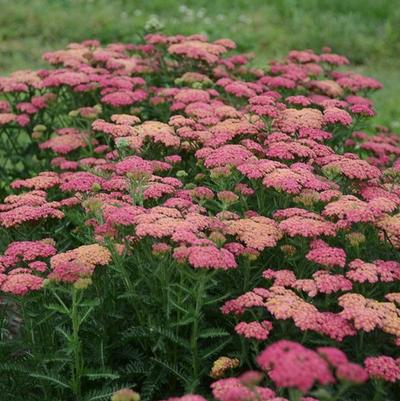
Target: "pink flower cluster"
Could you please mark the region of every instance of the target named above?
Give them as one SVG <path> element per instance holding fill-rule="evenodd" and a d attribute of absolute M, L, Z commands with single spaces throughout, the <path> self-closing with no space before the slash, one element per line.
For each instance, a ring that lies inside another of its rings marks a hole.
<path fill-rule="evenodd" d="M 97 265 L 107 265 L 111 260 L 111 253 L 105 248 L 97 244 L 82 246 L 73 250 L 63 253 L 57 253 L 55 246 L 54 240 L 49 238 L 39 241 L 19 241 L 11 243 L 0 258 L 0 289 L 5 293 L 9 293 L 17 295 L 25 295 L 31 291 L 36 291 L 41 289 L 44 283 L 45 279 L 68 282 L 76 282 L 79 278 L 90 276 Z"/>

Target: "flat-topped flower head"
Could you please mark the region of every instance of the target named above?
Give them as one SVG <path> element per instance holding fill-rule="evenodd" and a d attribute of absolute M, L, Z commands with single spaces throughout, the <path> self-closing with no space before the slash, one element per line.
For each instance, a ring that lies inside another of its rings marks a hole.
<path fill-rule="evenodd" d="M 44 280 L 43 278 L 28 272 L 16 272 L 12 274 L 9 274 L 6 279 L 1 273 L 0 276 L 0 288 L 3 292 L 12 294 L 20 296 L 24 295 L 31 291 L 36 291 L 40 290 L 43 286 Z"/>
<path fill-rule="evenodd" d="M 241 381 L 240 378 L 228 378 L 224 379 L 221 379 L 211 384 L 212 393 L 214 397 L 217 401 L 239 401 L 252 400 L 267 401 L 272 400 L 275 395 L 275 392 L 269 388 L 257 386 L 248 386 Z"/>
<path fill-rule="evenodd" d="M 101 98 L 101 102 L 106 105 L 114 106 L 115 107 L 119 107 L 130 106 L 141 101 L 145 100 L 147 98 L 147 94 L 143 89 L 138 89 L 134 91 L 118 91 L 106 94 Z"/>
<path fill-rule="evenodd" d="M 11 188 L 16 189 L 25 188 L 29 189 L 42 190 L 46 190 L 52 188 L 60 183 L 60 179 L 57 173 L 53 172 L 41 172 L 36 176 L 22 180 L 23 179 L 17 179 L 11 183 Z"/>
<path fill-rule="evenodd" d="M 41 241 L 20 241 L 12 242 L 7 248 L 4 253 L 3 257 L 0 256 L 0 260 L 4 266 L 11 266 L 16 264 L 21 261 L 28 262 L 34 261 L 39 258 L 47 258 L 52 256 L 56 254 L 56 249 L 53 244 L 51 239 L 50 241 L 43 240 Z"/>
<path fill-rule="evenodd" d="M 244 242 L 247 246 L 255 249 L 261 251 L 268 247 L 274 247 L 282 236 L 282 233 L 275 221 L 271 219 L 261 216 L 255 216 L 255 217 L 233 220 L 226 222 L 226 233 L 230 235 L 235 235 L 240 240 Z"/>
<path fill-rule="evenodd" d="M 341 156 L 335 155 L 331 155 L 333 156 L 324 157 L 317 161 L 318 163 L 322 165 L 323 172 L 325 172 L 328 176 L 335 173 L 340 174 L 352 180 L 369 180 L 377 178 L 381 176 L 381 171 L 376 167 L 368 163 L 367 161 L 359 159 L 353 155 L 354 156 L 346 155 Z"/>
<path fill-rule="evenodd" d="M 128 388 L 124 388 L 115 392 L 111 398 L 111 401 L 140 401 L 140 395 L 136 392 Z"/>
<path fill-rule="evenodd" d="M 274 121 L 274 127 L 284 132 L 293 133 L 303 128 L 309 128 L 320 129 L 323 127 L 324 121 L 323 114 L 319 110 L 311 108 L 304 108 L 299 110 L 297 109 L 287 109 L 282 111 L 279 115 Z"/>
<path fill-rule="evenodd" d="M 57 131 L 55 136 L 39 145 L 40 149 L 50 149 L 54 152 L 58 154 L 63 155 L 70 153 L 78 149 L 87 147 L 92 140 L 87 132 L 83 132 L 76 130 L 71 129 L 65 132 L 61 130 Z"/>
<path fill-rule="evenodd" d="M 213 365 L 211 370 L 210 375 L 213 379 L 217 379 L 221 378 L 228 372 L 233 369 L 238 367 L 240 363 L 240 361 L 236 358 L 230 358 L 223 356 L 222 356 L 213 362 Z"/>
<path fill-rule="evenodd" d="M 61 176 L 62 180 L 60 187 L 61 191 L 66 192 L 91 192 L 95 184 L 101 185 L 104 181 L 104 179 L 92 173 L 86 172 L 73 172 L 69 173 L 65 173 Z"/>
<path fill-rule="evenodd" d="M 130 156 L 120 161 L 115 164 L 115 169 L 116 173 L 121 175 L 125 174 L 131 176 L 140 178 L 141 177 L 150 176 L 153 174 L 154 170 L 152 163 L 146 160 L 145 160 L 138 156 Z"/>
<path fill-rule="evenodd" d="M 392 245 L 397 249 L 400 249 L 400 212 L 392 216 L 386 214 L 380 219 L 376 222 L 376 226 L 381 230 L 381 236 L 382 240 L 389 240 Z"/>
<path fill-rule="evenodd" d="M 58 203 L 45 203 L 38 206 L 22 205 L 20 206 L 16 205 L 11 209 L 7 210 L 3 212 L 0 211 L 0 225 L 6 228 L 17 227 L 23 224 L 36 222 L 49 219 L 61 219 L 64 217 L 64 213 L 58 209 L 62 205 Z"/>
<path fill-rule="evenodd" d="M 52 271 L 49 275 L 50 279 L 57 281 L 74 282 L 83 277 L 90 277 L 92 274 L 96 266 L 103 266 L 109 264 L 111 261 L 111 254 L 108 249 L 98 244 L 93 244 L 91 245 L 85 245 L 66 252 L 57 254 L 51 258 L 50 263 Z"/>
<path fill-rule="evenodd" d="M 394 358 L 387 356 L 382 355 L 382 356 L 373 357 L 369 357 L 364 360 L 364 364 L 367 372 L 370 378 L 390 382 L 395 382 L 400 380 L 400 364 Z"/>
<path fill-rule="evenodd" d="M 365 202 L 352 195 L 345 195 L 335 201 L 331 202 L 325 206 L 322 215 L 347 221 L 350 223 L 369 222 L 373 222 L 383 215 L 383 212 L 369 202 Z"/>
<path fill-rule="evenodd" d="M 220 269 L 225 270 L 238 267 L 236 261 L 232 253 L 225 249 L 219 249 L 213 245 L 199 246 L 196 245 L 185 248 L 177 248 L 173 256 L 180 259 L 186 259 L 191 266 L 197 269 Z"/>
<path fill-rule="evenodd" d="M 368 374 L 366 370 L 361 366 L 355 363 L 344 363 L 339 365 L 336 370 L 336 376 L 339 380 L 355 384 L 360 384 L 364 383 L 369 379 Z"/>
<path fill-rule="evenodd" d="M 279 224 L 279 228 L 286 234 L 291 237 L 299 236 L 304 237 L 309 237 L 330 236 L 334 236 L 336 232 L 336 226 L 331 222 L 326 220 L 318 214 L 312 212 L 302 213 L 299 212 L 299 214 L 295 214 L 289 217 L 283 219 Z M 302 211 L 307 212 L 303 209 L 298 209 Z M 279 215 L 274 214 L 278 217 Z"/>
<path fill-rule="evenodd" d="M 179 397 L 171 397 L 162 401 L 207 401 L 205 398 L 200 395 L 192 394 L 186 394 L 186 395 Z"/>
<path fill-rule="evenodd" d="M 320 177 L 316 175 L 311 171 L 303 166 L 300 166 L 295 164 L 288 168 L 278 168 L 269 173 L 266 174 L 263 180 L 263 184 L 264 186 L 273 188 L 279 192 L 286 192 L 290 194 L 299 194 L 302 190 L 307 189 L 318 191 L 324 191 L 332 188 L 332 184 Z"/>
<path fill-rule="evenodd" d="M 241 322 L 236 325 L 235 328 L 236 333 L 246 338 L 253 339 L 260 341 L 266 340 L 269 336 L 269 334 L 272 329 L 272 323 L 268 321 L 264 320 L 265 321 L 259 322 L 255 321 L 247 323 L 248 322 Z"/>
<path fill-rule="evenodd" d="M 277 386 L 282 387 L 296 388 L 301 391 L 305 392 L 312 388 L 315 383 L 319 383 L 324 385 L 332 383 L 335 381 L 326 361 L 315 352 L 297 343 L 285 340 L 281 340 L 269 346 L 257 357 L 257 362 L 262 369 L 267 372 L 268 375 Z"/>
<path fill-rule="evenodd" d="M 173 44 L 168 47 L 168 52 L 173 55 L 184 57 L 191 59 L 202 61 L 208 64 L 216 64 L 218 61 L 220 56 L 228 50 L 226 47 L 220 44 L 210 43 L 204 41 L 192 40 L 186 40 L 181 43 Z"/>
<path fill-rule="evenodd" d="M 340 248 L 331 247 L 325 242 L 321 240 L 314 240 L 310 245 L 311 250 L 306 254 L 306 258 L 311 261 L 315 263 L 323 265 L 325 267 L 331 268 L 336 267 L 344 267 L 346 262 L 346 254 L 344 250 Z"/>
<path fill-rule="evenodd" d="M 253 157 L 253 153 L 248 150 L 242 145 L 225 145 L 217 149 L 208 149 L 204 148 L 197 152 L 196 153 L 196 157 L 204 159 L 204 163 L 207 168 L 211 168 L 225 166 L 237 166 L 241 164 L 249 159 Z"/>

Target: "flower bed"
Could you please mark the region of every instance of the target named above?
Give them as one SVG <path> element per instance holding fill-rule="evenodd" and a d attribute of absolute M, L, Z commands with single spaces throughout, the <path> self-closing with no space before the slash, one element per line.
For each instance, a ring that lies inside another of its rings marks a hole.
<path fill-rule="evenodd" d="M 97 401 L 179 400 L 256 401 L 396 400 L 400 390 L 400 259 L 400 138 L 383 127 L 372 128 L 373 104 L 368 95 L 382 86 L 376 80 L 349 71 L 347 59 L 324 48 L 320 54 L 296 50 L 262 70 L 250 67 L 250 55 L 234 54 L 235 44 L 226 38 L 210 42 L 203 35 L 169 36 L 150 34 L 139 44 L 112 44 L 104 46 L 93 40 L 69 45 L 66 49 L 43 55 L 53 68 L 35 71 L 19 71 L 0 79 L 0 157 L 3 198 L 0 208 L 0 289 L 4 315 L 1 336 L 0 388 L 7 399 Z"/>

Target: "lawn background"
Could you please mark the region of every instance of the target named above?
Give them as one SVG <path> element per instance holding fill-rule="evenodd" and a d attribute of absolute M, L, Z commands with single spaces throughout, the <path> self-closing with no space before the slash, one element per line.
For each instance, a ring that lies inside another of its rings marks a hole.
<path fill-rule="evenodd" d="M 0 0 L 0 75 L 4 75 L 16 69 L 38 68 L 47 65 L 40 60 L 43 52 L 61 48 L 71 41 L 79 41 L 89 38 L 96 38 L 104 42 L 130 42 L 138 39 L 138 33 L 142 33 L 145 26 L 161 24 L 165 33 L 205 33 L 212 39 L 227 37 L 236 41 L 240 51 L 256 53 L 255 65 L 265 66 L 267 60 L 283 56 L 291 49 L 311 48 L 317 51 L 324 46 L 330 46 L 334 51 L 348 56 L 358 71 L 375 77 L 382 81 L 385 88 L 374 96 L 377 104 L 378 121 L 400 132 L 400 0 L 198 0 L 194 1 L 156 0 Z"/>

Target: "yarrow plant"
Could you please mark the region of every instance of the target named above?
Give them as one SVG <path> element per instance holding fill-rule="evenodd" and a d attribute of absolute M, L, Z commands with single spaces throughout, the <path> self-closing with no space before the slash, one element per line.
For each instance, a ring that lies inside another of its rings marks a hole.
<path fill-rule="evenodd" d="M 328 401 L 349 400 L 397 401 L 400 387 L 400 137 L 383 127 L 373 127 L 370 119 L 375 113 L 370 93 L 381 88 L 380 82 L 348 70 L 348 59 L 325 48 L 320 52 L 296 50 L 260 69 L 251 67 L 250 55 L 234 53 L 235 43 L 228 39 L 210 41 L 204 35 L 170 36 L 157 33 L 146 35 L 140 43 L 102 45 L 96 39 L 71 44 L 65 49 L 44 54 L 49 69 L 17 71 L 0 79 L 0 298 L 2 310 L 0 332 L 0 389 L 4 400 L 71 401 Z"/>

